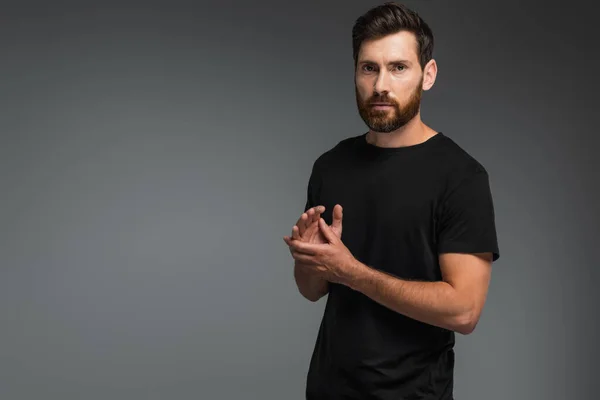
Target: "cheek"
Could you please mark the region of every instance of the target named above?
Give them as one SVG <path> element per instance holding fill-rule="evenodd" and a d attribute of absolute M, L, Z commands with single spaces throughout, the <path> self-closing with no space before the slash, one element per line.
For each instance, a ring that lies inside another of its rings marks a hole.
<path fill-rule="evenodd" d="M 356 83 L 356 88 L 359 95 L 362 100 L 367 99 L 372 95 L 372 91 L 370 87 L 367 85 L 363 83 L 359 82 Z"/>
<path fill-rule="evenodd" d="M 365 93 L 371 90 L 374 84 L 374 81 L 368 77 L 362 76 L 355 76 L 355 83 L 360 93 Z"/>
<path fill-rule="evenodd" d="M 360 94 L 362 100 L 365 101 L 369 100 L 372 96 L 372 92 L 368 91 L 362 91 Z"/>
<path fill-rule="evenodd" d="M 393 86 L 392 90 L 396 96 L 396 99 L 402 103 L 408 102 L 413 95 L 416 89 L 415 85 L 411 83 L 405 82 L 398 82 Z"/>

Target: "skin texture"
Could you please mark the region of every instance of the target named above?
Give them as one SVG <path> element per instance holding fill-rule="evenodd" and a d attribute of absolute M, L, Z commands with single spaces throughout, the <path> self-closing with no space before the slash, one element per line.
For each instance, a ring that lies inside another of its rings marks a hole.
<path fill-rule="evenodd" d="M 307 299 L 311 301 L 316 301 L 328 293 L 329 285 L 329 280 L 326 274 L 327 270 L 325 266 L 315 266 L 303 264 L 303 263 L 295 260 L 294 267 L 294 276 L 300 293 Z M 295 240 L 300 240 L 308 243 L 321 244 L 328 243 L 318 226 L 318 221 L 325 210 L 325 206 L 317 206 L 304 212 L 293 227 L 291 238 Z M 342 207 L 337 205 L 334 209 L 332 224 L 331 228 L 337 237 L 341 239 L 342 229 Z"/>
<path fill-rule="evenodd" d="M 399 147 L 417 144 L 426 140 L 437 133 L 422 122 L 420 118 L 420 101 L 422 92 L 430 90 L 434 83 L 437 75 L 437 63 L 432 59 L 421 69 L 417 52 L 417 41 L 412 33 L 403 31 L 380 39 L 364 42 L 359 53 L 355 70 L 355 88 L 357 105 L 360 115 L 370 129 L 366 139 L 371 143 L 381 147 Z M 377 109 L 368 104 L 381 102 L 394 104 L 391 108 Z"/>
<path fill-rule="evenodd" d="M 283 237 L 294 260 L 294 274 L 300 293 L 309 300 L 316 301 L 328 293 L 328 281 L 345 285 L 364 294 L 379 303 L 397 312 L 417 320 L 467 335 L 473 332 L 479 320 L 486 300 L 491 274 L 492 253 L 470 254 L 447 253 L 438 255 L 443 280 L 436 282 L 407 281 L 374 269 L 356 260 L 341 240 L 343 209 L 339 204 L 334 207 L 332 225 L 328 226 L 320 216 L 326 211 L 322 205 L 304 212 L 292 229 L 292 235 Z M 364 42 L 359 53 L 355 75 L 356 99 L 359 113 L 369 128 L 367 142 L 380 147 L 399 147 L 419 144 L 438 133 L 420 120 L 420 101 L 422 92 L 431 89 L 436 79 L 437 67 L 435 60 L 431 60 L 421 69 L 415 36 L 408 32 L 400 32 L 380 39 Z M 374 103 L 388 103 L 389 107 L 375 108 Z"/>

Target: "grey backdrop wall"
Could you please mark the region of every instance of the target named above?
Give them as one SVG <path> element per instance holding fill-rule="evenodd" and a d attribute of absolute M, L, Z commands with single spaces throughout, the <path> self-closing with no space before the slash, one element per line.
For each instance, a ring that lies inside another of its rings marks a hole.
<path fill-rule="evenodd" d="M 130 5 L 38 3 L 3 4 L 0 27 L 0 173 L 2 188 L 0 219 L 0 399 L 303 399 L 305 374 L 325 302 L 310 303 L 299 296 L 293 281 L 291 258 L 282 240 L 302 211 L 308 174 L 315 158 L 344 138 L 367 130 L 354 109 L 350 32 L 354 19 L 377 1 L 263 2 Z M 437 83 L 423 100 L 423 120 L 456 140 L 486 166 L 491 175 L 502 257 L 495 266 L 486 309 L 475 334 L 457 337 L 456 398 L 463 400 L 593 399 L 598 355 L 598 261 L 599 215 L 598 136 L 592 118 L 597 107 L 598 69 L 591 6 L 572 0 L 568 7 L 536 2 L 406 1 L 430 23 L 436 36 L 435 54 L 440 70 Z"/>

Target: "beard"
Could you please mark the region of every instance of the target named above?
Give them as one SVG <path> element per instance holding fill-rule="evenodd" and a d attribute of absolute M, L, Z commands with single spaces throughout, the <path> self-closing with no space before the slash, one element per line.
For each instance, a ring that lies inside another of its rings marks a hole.
<path fill-rule="evenodd" d="M 360 116 L 366 124 L 372 131 L 384 133 L 389 133 L 402 127 L 412 120 L 418 114 L 420 107 L 422 91 L 422 84 L 423 78 L 420 83 L 410 96 L 406 104 L 401 105 L 395 100 L 390 98 L 385 95 L 381 96 L 376 94 L 367 99 L 362 99 L 356 87 L 355 92 L 357 104 Z M 370 105 L 377 102 L 388 103 L 392 105 L 392 109 L 382 110 L 376 110 Z"/>

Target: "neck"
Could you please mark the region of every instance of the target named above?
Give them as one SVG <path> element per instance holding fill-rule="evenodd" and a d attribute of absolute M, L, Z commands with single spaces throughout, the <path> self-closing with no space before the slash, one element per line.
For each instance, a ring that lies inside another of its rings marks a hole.
<path fill-rule="evenodd" d="M 396 130 L 388 133 L 376 132 L 370 129 L 366 137 L 367 142 L 378 147 L 390 148 L 401 147 L 405 147 L 420 144 L 438 133 L 422 122 L 418 114 L 410 121 L 407 124 Z"/>

